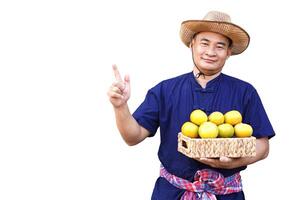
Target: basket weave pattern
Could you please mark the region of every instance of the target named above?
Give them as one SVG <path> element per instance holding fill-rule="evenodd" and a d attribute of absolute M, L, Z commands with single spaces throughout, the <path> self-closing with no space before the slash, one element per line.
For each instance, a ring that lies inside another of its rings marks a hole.
<path fill-rule="evenodd" d="M 256 137 L 238 138 L 215 138 L 209 139 L 193 138 L 185 137 L 182 133 L 178 133 L 178 151 L 191 158 L 195 159 L 204 157 L 211 158 L 216 158 L 221 156 L 225 156 L 234 158 L 241 157 L 252 157 L 256 155 Z"/>

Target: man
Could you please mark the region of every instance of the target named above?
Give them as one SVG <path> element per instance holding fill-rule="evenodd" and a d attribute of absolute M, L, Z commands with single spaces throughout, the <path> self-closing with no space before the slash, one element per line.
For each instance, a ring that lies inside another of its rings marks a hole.
<path fill-rule="evenodd" d="M 161 141 L 158 156 L 162 165 L 161 170 L 161 176 L 157 179 L 151 199 L 167 200 L 180 199 L 205 199 L 240 200 L 245 199 L 241 183 L 239 172 L 245 169 L 247 165 L 254 163 L 267 157 L 269 149 L 269 139 L 275 135 L 261 101 L 254 87 L 248 83 L 221 73 L 223 67 L 227 59 L 232 55 L 240 54 L 248 47 L 250 39 L 248 34 L 245 30 L 231 22 L 229 15 L 215 11 L 211 11 L 201 20 L 194 20 L 184 21 L 181 26 L 180 35 L 182 42 L 191 49 L 192 57 L 194 64 L 193 71 L 183 75 L 163 81 L 149 90 L 144 101 L 132 115 L 128 108 L 127 102 L 130 96 L 130 81 L 128 76 L 122 79 L 117 67 L 113 66 L 116 82 L 109 88 L 108 95 L 114 108 L 117 126 L 123 138 L 128 145 L 136 145 L 148 137 L 154 136 L 159 126 Z M 256 157 L 233 158 L 223 157 L 216 159 L 203 158 L 199 161 L 189 158 L 177 151 L 177 135 L 183 123 L 189 120 L 189 114 L 195 109 L 200 109 L 209 114 L 216 110 L 225 113 L 231 110 L 237 110 L 242 114 L 244 122 L 252 125 L 254 130 L 253 135 L 257 138 L 256 151 Z"/>

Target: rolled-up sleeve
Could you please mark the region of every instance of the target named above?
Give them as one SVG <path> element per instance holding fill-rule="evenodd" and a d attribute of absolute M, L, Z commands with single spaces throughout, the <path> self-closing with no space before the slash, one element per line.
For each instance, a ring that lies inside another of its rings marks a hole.
<path fill-rule="evenodd" d="M 254 136 L 258 138 L 266 137 L 270 138 L 276 135 L 275 134 L 275 133 L 268 117 L 261 100 L 259 96 L 259 95 L 255 89 L 253 89 L 249 94 L 248 100 L 246 105 L 246 109 L 244 115 L 244 122 L 250 124 L 253 128 L 253 136 Z"/>
<path fill-rule="evenodd" d="M 150 137 L 154 136 L 159 126 L 159 101 L 157 93 L 154 87 L 148 91 L 144 101 L 142 103 L 136 110 L 133 114 L 133 116 L 139 124 L 150 132 Z"/>

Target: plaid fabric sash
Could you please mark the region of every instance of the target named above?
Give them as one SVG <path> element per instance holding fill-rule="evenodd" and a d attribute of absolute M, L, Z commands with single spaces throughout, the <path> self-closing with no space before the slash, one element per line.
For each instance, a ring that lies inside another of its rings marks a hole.
<path fill-rule="evenodd" d="M 160 176 L 166 179 L 170 183 L 176 187 L 180 189 L 184 189 L 186 190 L 180 200 L 217 200 L 215 195 L 223 195 L 242 191 L 241 175 L 237 173 L 229 177 L 224 178 L 223 175 L 215 171 L 209 169 L 205 169 L 197 171 L 194 177 L 194 181 L 193 183 L 184 179 L 171 174 L 162 166 L 161 167 L 160 172 Z"/>

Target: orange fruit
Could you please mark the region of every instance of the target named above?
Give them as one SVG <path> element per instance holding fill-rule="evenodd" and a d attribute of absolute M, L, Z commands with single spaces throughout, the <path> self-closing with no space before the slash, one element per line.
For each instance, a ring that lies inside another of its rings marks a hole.
<path fill-rule="evenodd" d="M 190 115 L 190 121 L 197 125 L 201 125 L 202 123 L 207 121 L 208 119 L 208 118 L 206 114 L 206 113 L 199 109 L 192 111 L 192 113 Z"/>
<path fill-rule="evenodd" d="M 244 123 L 240 123 L 236 125 L 235 126 L 234 128 L 235 132 L 235 136 L 238 137 L 242 138 L 243 137 L 250 137 L 252 135 L 253 131 L 252 127 L 248 124 Z"/>
<path fill-rule="evenodd" d="M 199 136 L 198 133 L 198 126 L 191 122 L 186 122 L 182 125 L 181 130 L 182 134 L 188 137 L 193 138 L 197 138 Z"/>
<path fill-rule="evenodd" d="M 211 113 L 208 118 L 209 121 L 215 123 L 217 125 L 223 124 L 224 122 L 224 115 L 220 112 L 216 111 L 212 113 Z"/>
<path fill-rule="evenodd" d="M 211 122 L 205 122 L 201 124 L 198 131 L 200 137 L 203 138 L 216 138 L 218 135 L 218 131 L 219 133 L 217 125 Z"/>
<path fill-rule="evenodd" d="M 219 132 L 219 137 L 224 138 L 231 138 L 234 134 L 234 128 L 231 124 L 225 123 L 226 124 L 222 124 L 218 126 Z"/>
<path fill-rule="evenodd" d="M 230 111 L 226 113 L 225 112 L 224 118 L 225 116 L 225 123 L 228 123 L 234 126 L 235 125 L 242 122 L 242 116 L 240 112 L 236 110 L 231 110 L 233 111 Z"/>

